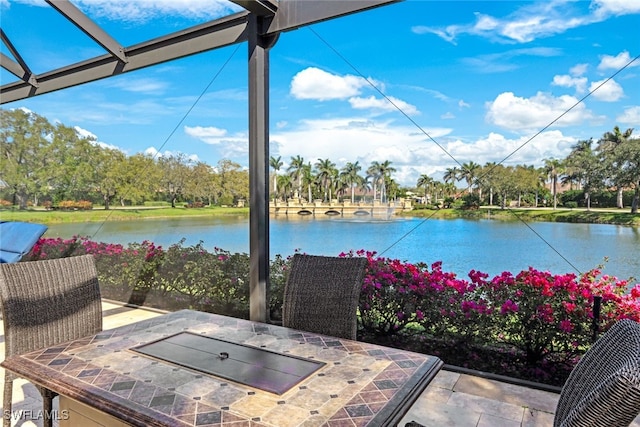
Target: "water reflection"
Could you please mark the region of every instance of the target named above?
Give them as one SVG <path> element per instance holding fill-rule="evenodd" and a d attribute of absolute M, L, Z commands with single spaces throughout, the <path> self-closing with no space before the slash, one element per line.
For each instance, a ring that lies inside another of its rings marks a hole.
<path fill-rule="evenodd" d="M 298 250 L 312 254 L 336 255 L 346 251 L 363 249 L 376 252 L 384 256 L 414 262 L 443 262 L 443 268 L 464 277 L 472 268 L 494 275 L 506 270 L 516 272 L 530 266 L 555 273 L 584 272 L 602 263 L 605 257 L 610 258 L 604 272 L 623 278 L 631 276 L 640 277 L 640 233 L 638 228 L 612 225 L 555 223 L 537 222 L 525 225 L 521 223 L 489 220 L 395 218 L 389 219 L 373 217 L 343 217 L 290 215 L 272 217 L 270 237 L 271 257 L 276 254 L 289 255 Z M 70 237 L 74 235 L 92 236 L 93 240 L 123 244 L 149 240 L 166 247 L 184 238 L 187 245 L 197 244 L 201 239 L 207 248 L 219 247 L 232 252 L 249 252 L 249 225 L 247 216 L 234 217 L 208 217 L 134 221 L 109 222 L 102 224 L 64 224 L 51 226 L 45 237 Z"/>

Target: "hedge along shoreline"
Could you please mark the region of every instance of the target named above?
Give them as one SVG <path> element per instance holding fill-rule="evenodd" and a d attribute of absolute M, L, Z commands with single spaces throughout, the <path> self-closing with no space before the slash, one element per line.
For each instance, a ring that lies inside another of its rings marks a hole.
<path fill-rule="evenodd" d="M 505 272 L 491 278 L 485 273 L 471 269 L 467 279 L 458 278 L 454 273 L 443 271 L 441 261 L 431 264 L 406 262 L 377 256 L 375 252 L 360 250 L 338 254 L 344 257 L 367 257 L 368 264 L 360 298 L 358 314 L 358 339 L 436 355 L 448 364 L 551 385 L 562 385 L 572 368 L 599 333 L 603 333 L 617 320 L 627 317 L 640 322 L 640 285 L 602 274 L 602 265 L 579 276 L 570 273 L 557 275 L 530 268 L 516 274 Z M 77 236 L 71 239 L 47 238 L 39 240 L 24 261 L 92 254 L 96 261 L 102 294 L 106 298 L 134 304 L 169 310 L 188 308 L 243 318 L 249 317 L 249 254 L 231 253 L 220 248 L 208 252 L 201 243 L 185 247 L 184 239 L 166 249 L 148 241 L 123 245 L 98 242 Z M 281 319 L 282 296 L 290 258 L 277 255 L 270 263 L 269 311 L 273 322 Z M 594 304 L 601 306 L 598 319 L 594 319 Z"/>

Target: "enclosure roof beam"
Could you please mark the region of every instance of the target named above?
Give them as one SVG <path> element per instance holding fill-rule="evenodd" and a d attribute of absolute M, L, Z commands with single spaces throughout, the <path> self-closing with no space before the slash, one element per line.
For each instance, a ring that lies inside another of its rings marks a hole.
<path fill-rule="evenodd" d="M 247 40 L 247 21 L 249 12 L 241 12 L 236 14 L 193 27 L 126 48 L 128 62 L 124 63 L 118 58 L 108 54 L 38 75 L 39 86 L 35 88 L 24 81 L 19 81 L 7 84 L 0 87 L 1 104 L 43 94 L 140 69 L 161 63 L 245 41 Z"/>
<path fill-rule="evenodd" d="M 48 4 L 65 17 L 91 38 L 114 56 L 123 62 L 127 62 L 125 51 L 123 47 L 99 26 L 82 12 L 68 0 L 45 0 Z"/>
<path fill-rule="evenodd" d="M 0 27 L 0 38 L 10 52 L 16 60 L 15 61 L 6 55 L 0 52 L 0 63 L 3 68 L 15 75 L 23 81 L 34 87 L 37 87 L 37 82 L 35 76 L 31 71 L 4 31 Z"/>
<path fill-rule="evenodd" d="M 236 4 L 237 4 L 257 16 L 264 17 L 269 16 L 273 16 L 276 12 L 278 8 L 278 0 L 229 0 Z"/>

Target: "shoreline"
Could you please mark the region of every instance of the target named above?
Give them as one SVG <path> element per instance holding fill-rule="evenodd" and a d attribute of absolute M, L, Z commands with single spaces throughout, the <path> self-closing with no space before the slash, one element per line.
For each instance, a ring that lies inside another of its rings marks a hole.
<path fill-rule="evenodd" d="M 546 208 L 505 208 L 493 207 L 481 207 L 475 210 L 445 209 L 439 211 L 427 210 L 416 210 L 406 213 L 402 213 L 397 216 L 407 216 L 425 218 L 452 219 L 460 218 L 465 219 L 486 219 L 508 221 L 530 221 L 599 224 L 622 225 L 636 227 L 640 227 L 640 214 L 630 214 L 630 208 L 620 209 L 571 209 L 559 208 L 555 210 Z"/>
<path fill-rule="evenodd" d="M 393 216 L 402 217 L 433 218 L 438 219 L 486 219 L 506 221 L 534 221 L 621 225 L 636 227 L 640 227 L 640 214 L 633 214 L 629 212 L 630 208 L 620 209 L 580 209 L 514 208 L 502 209 L 498 207 L 482 207 L 475 210 L 448 209 L 434 210 L 414 210 L 397 213 Z M 249 208 L 221 207 L 191 208 L 178 207 L 174 208 L 166 207 L 141 207 L 118 207 L 107 210 L 101 209 L 95 209 L 84 211 L 50 211 L 37 209 L 19 210 L 6 209 L 0 210 L 0 221 L 21 221 L 42 223 L 46 225 L 68 223 L 122 221 L 149 219 L 162 219 L 182 217 L 231 216 L 249 216 Z"/>

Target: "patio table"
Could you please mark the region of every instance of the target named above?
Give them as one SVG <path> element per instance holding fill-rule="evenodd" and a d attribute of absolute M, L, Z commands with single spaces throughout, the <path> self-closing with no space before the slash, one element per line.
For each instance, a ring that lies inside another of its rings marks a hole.
<path fill-rule="evenodd" d="M 102 332 L 96 335 L 62 345 L 8 358 L 2 363 L 3 367 L 60 394 L 60 425 L 87 425 L 87 419 L 108 418 L 101 424 L 145 426 L 214 426 L 236 425 L 269 426 L 392 426 L 398 423 L 443 365 L 437 357 L 372 344 L 299 331 L 279 326 L 189 310 L 182 310 Z M 89 413 L 82 413 L 81 408 L 90 409 Z"/>

